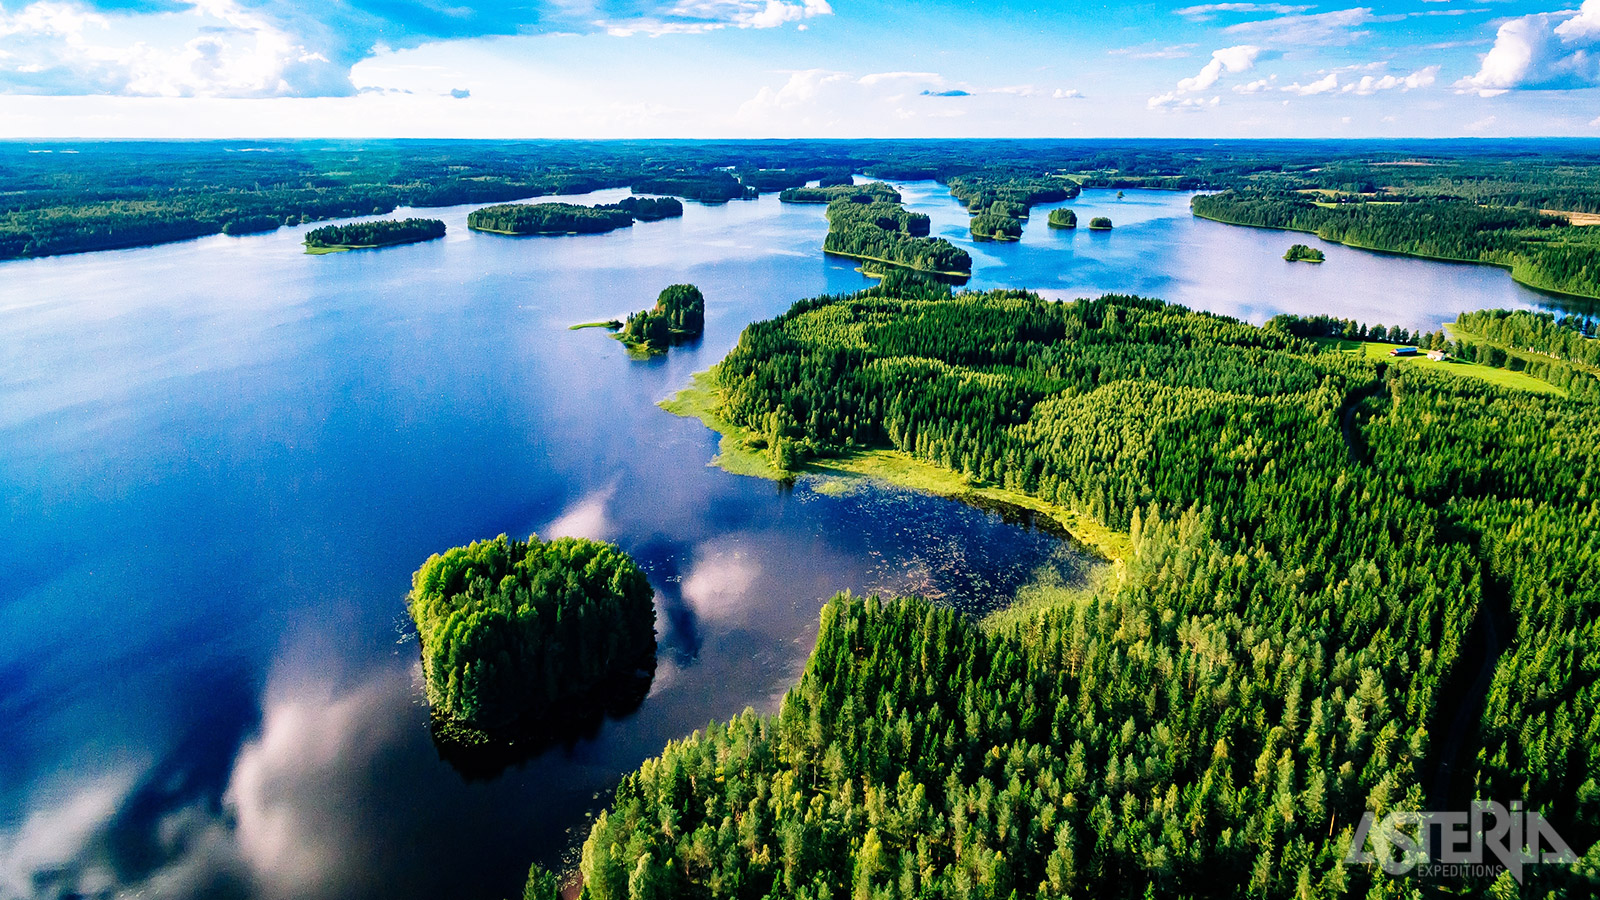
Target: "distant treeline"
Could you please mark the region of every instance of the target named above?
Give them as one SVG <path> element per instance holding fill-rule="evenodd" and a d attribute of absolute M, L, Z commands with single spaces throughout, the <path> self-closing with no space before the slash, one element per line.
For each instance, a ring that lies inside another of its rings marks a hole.
<path fill-rule="evenodd" d="M 1063 172 L 1091 187 L 1287 191 L 1315 187 L 1350 197 L 1453 200 L 1497 206 L 1600 212 L 1600 153 L 1585 144 L 1559 141 L 1391 142 L 1033 141 L 527 142 L 337 141 L 14 143 L 0 146 L 0 259 L 160 243 L 218 233 L 244 234 L 296 223 L 388 213 L 398 208 L 494 203 L 619 187 L 715 203 L 820 180 L 825 186 L 843 183 L 851 171 L 894 179 L 939 179 L 951 184 L 974 211 L 990 210 L 995 200 L 1030 202 L 1076 189 L 1060 183 Z M 1539 261 L 1560 282 L 1563 260 Z"/>
<path fill-rule="evenodd" d="M 472 212 L 468 217 L 468 227 L 478 230 L 522 235 L 543 234 L 600 233 L 630 226 L 635 222 L 632 214 L 617 207 L 589 207 L 565 203 L 540 203 L 536 204 L 509 204 L 486 207 Z"/>
<path fill-rule="evenodd" d="M 383 220 L 322 227 L 308 231 L 303 243 L 310 248 L 372 247 L 423 241 L 443 237 L 446 232 L 445 222 L 434 219 L 409 218 L 402 220 Z"/>
<path fill-rule="evenodd" d="M 1514 279 L 1534 287 L 1589 297 L 1600 297 L 1600 234 L 1591 228 L 1569 227 L 1565 219 L 1529 209 L 1481 206 L 1475 203 L 1425 200 L 1401 203 L 1352 203 L 1320 205 L 1304 195 L 1229 192 L 1195 197 L 1191 206 L 1196 215 L 1232 224 L 1277 228 L 1313 233 L 1326 240 L 1369 249 L 1442 259 L 1496 264 L 1511 269 Z"/>

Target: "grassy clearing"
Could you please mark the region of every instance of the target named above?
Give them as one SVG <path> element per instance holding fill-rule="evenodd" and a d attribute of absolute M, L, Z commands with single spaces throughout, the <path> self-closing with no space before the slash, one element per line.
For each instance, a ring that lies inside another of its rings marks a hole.
<path fill-rule="evenodd" d="M 569 326 L 569 330 L 577 330 L 593 328 L 598 328 L 611 329 L 620 327 L 620 323 L 614 320 L 609 321 L 601 321 L 581 323 Z"/>
<path fill-rule="evenodd" d="M 1062 578 L 1057 568 L 1050 566 L 1041 567 L 1030 582 L 1019 589 L 1010 605 L 986 615 L 982 623 L 985 629 L 993 631 L 1027 621 L 1042 610 L 1086 604 L 1098 594 L 1109 594 L 1121 576 L 1121 562 L 1093 566 L 1079 579 L 1068 581 Z"/>
<path fill-rule="evenodd" d="M 1015 490 L 971 480 L 961 473 L 918 459 L 900 451 L 885 449 L 858 450 L 830 458 L 811 460 L 796 472 L 782 470 L 773 465 L 767 452 L 758 445 L 758 437 L 718 416 L 717 409 L 720 398 L 714 384 L 714 369 L 694 375 L 689 386 L 658 405 L 675 415 L 696 418 L 721 435 L 718 455 L 710 463 L 733 473 L 778 480 L 800 477 L 820 479 L 813 487 L 824 493 L 839 494 L 853 489 L 852 480 L 875 479 L 926 493 L 957 499 L 982 507 L 1014 507 L 1051 520 L 1086 547 L 1111 561 L 1125 559 L 1131 549 L 1130 536 L 1110 529 L 1086 513 Z"/>
<path fill-rule="evenodd" d="M 1385 343 L 1352 341 L 1333 338 L 1317 338 L 1315 342 L 1352 355 L 1362 355 L 1374 361 L 1430 368 L 1461 377 L 1472 378 L 1502 387 L 1565 397 L 1566 392 L 1555 386 L 1525 373 L 1462 361 L 1451 360 L 1435 361 L 1421 355 L 1414 357 L 1391 357 L 1388 352 L 1398 345 Z"/>
<path fill-rule="evenodd" d="M 1600 214 L 1557 210 L 1540 209 L 1541 214 L 1561 216 L 1567 218 L 1571 226 L 1589 226 L 1600 225 Z"/>

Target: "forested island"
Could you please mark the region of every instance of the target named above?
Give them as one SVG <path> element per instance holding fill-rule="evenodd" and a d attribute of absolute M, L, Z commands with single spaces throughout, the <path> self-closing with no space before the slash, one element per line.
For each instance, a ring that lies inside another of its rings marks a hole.
<path fill-rule="evenodd" d="M 683 213 L 683 205 L 678 199 L 671 197 L 654 198 L 629 196 L 615 204 L 597 205 L 597 209 L 616 209 L 628 213 L 640 221 L 657 221 L 669 218 L 681 217 Z"/>
<path fill-rule="evenodd" d="M 650 665 L 655 652 L 653 591 L 640 568 L 615 546 L 577 538 L 509 540 L 503 535 L 431 556 L 414 575 L 407 606 L 420 641 L 427 697 L 436 717 L 490 734 L 584 703 L 591 694 Z"/>
<path fill-rule="evenodd" d="M 971 256 L 944 239 L 928 237 L 931 223 L 927 215 L 906 210 L 900 202 L 900 195 L 886 184 L 875 184 L 825 189 L 837 193 L 827 206 L 826 215 L 829 225 L 823 248 L 825 252 L 857 259 L 882 266 L 906 268 L 948 277 L 966 277 L 971 271 Z"/>
<path fill-rule="evenodd" d="M 336 226 L 324 226 L 307 232 L 303 242 L 308 252 L 314 254 L 373 248 L 426 241 L 443 237 L 446 232 L 445 222 L 434 219 L 408 218 L 403 220 L 385 220 L 353 223 Z"/>
<path fill-rule="evenodd" d="M 1013 241 L 1020 240 L 1022 233 L 1022 223 L 1008 214 L 982 213 L 971 218 L 969 228 L 973 238 L 980 240 Z"/>
<path fill-rule="evenodd" d="M 815 187 L 799 187 L 786 189 L 779 193 L 780 201 L 786 203 L 808 203 L 829 204 L 837 200 L 850 200 L 857 203 L 881 202 L 899 204 L 902 198 L 898 191 L 886 183 L 880 181 L 859 185 L 850 184 L 822 185 Z"/>
<path fill-rule="evenodd" d="M 606 232 L 633 225 L 634 217 L 631 213 L 616 207 L 595 206 L 591 207 L 565 203 L 539 203 L 535 204 L 506 204 L 487 207 L 471 212 L 468 217 L 468 225 L 472 230 L 509 235 L 593 234 Z"/>
<path fill-rule="evenodd" d="M 1325 262 L 1325 255 L 1322 251 L 1303 244 L 1292 244 L 1283 257 L 1287 261 L 1301 261 L 1315 263 Z"/>
<path fill-rule="evenodd" d="M 1089 225 L 1089 230 L 1111 230 L 1113 226 L 1112 220 L 1107 217 L 1100 216 L 1091 218 Z"/>
<path fill-rule="evenodd" d="M 1074 210 L 1066 208 L 1060 208 L 1051 211 L 1047 219 L 1049 227 L 1068 229 L 1075 229 L 1077 225 L 1077 217 Z"/>
<path fill-rule="evenodd" d="M 1600 651 L 1586 610 L 1600 599 L 1600 506 L 1589 485 L 1600 461 L 1600 423 L 1593 401 L 1507 389 L 1440 370 L 1352 357 L 1296 334 L 1287 321 L 1261 327 L 1131 296 L 1055 303 L 1021 291 L 958 294 L 909 277 L 855 295 L 804 300 L 778 319 L 751 325 L 713 375 L 719 420 L 788 461 L 885 447 L 1091 515 L 1129 538 L 1109 578 L 981 623 L 919 601 L 833 600 L 803 677 L 773 717 L 748 713 L 674 743 L 623 781 L 583 847 L 584 890 L 595 900 L 633 896 L 632 885 L 650 885 L 664 896 L 710 896 L 727 883 L 754 897 L 1267 897 L 1404 896 L 1408 883 L 1344 859 L 1364 811 L 1464 809 L 1469 798 L 1526 798 L 1580 854 L 1600 837 L 1600 707 L 1600 688 L 1581 663 Z M 1586 341 L 1580 330 L 1512 312 L 1467 320 L 1504 338 Z M 1588 864 L 1524 869 L 1527 896 L 1585 891 Z M 1517 883 L 1493 872 L 1459 882 L 1468 895 L 1518 896 Z M 1485 635 L 1495 619 L 1508 624 L 1506 649 Z M 1482 671 L 1493 671 L 1492 690 L 1471 689 Z"/>
<path fill-rule="evenodd" d="M 674 284 L 662 290 L 653 308 L 630 314 L 623 323 L 610 323 L 619 328 L 617 337 L 630 346 L 646 352 L 664 352 L 674 344 L 700 337 L 704 329 L 704 298 L 702 292 L 693 284 Z"/>
<path fill-rule="evenodd" d="M 1366 249 L 1438 259 L 1492 264 L 1509 269 L 1515 280 L 1539 289 L 1588 297 L 1600 297 L 1600 229 L 1571 226 L 1566 218 L 1532 209 L 1487 206 L 1450 199 L 1369 200 L 1358 198 L 1341 203 L 1314 199 L 1320 195 L 1289 192 L 1231 192 L 1195 197 L 1191 204 L 1195 215 L 1231 224 L 1310 232 L 1323 239 Z"/>

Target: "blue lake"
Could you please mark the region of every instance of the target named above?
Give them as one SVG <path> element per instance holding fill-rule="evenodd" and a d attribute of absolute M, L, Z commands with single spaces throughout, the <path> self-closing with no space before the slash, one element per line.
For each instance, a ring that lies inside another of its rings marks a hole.
<path fill-rule="evenodd" d="M 0 567 L 0 896 L 104 896 L 121 890 L 163 897 L 512 897 L 530 861 L 565 863 L 619 775 L 692 729 L 750 706 L 770 711 L 805 663 L 821 602 L 836 591 L 922 593 L 976 611 L 1003 601 L 1044 567 L 1073 578 L 1086 562 L 1062 541 L 965 505 L 885 487 L 823 492 L 804 479 L 792 489 L 707 468 L 716 436 L 654 405 L 726 353 L 746 323 L 778 314 L 799 298 L 866 287 L 853 262 L 822 256 L 823 209 L 763 199 L 720 206 L 688 205 L 684 217 L 599 236 L 511 238 L 467 232 L 465 207 L 422 212 L 448 222 L 447 238 L 426 244 L 315 257 L 300 252 L 303 231 L 0 264 Z M 411 572 L 432 552 L 498 533 L 578 534 L 617 542 L 643 563 L 658 593 L 661 662 L 643 704 L 495 777 L 466 777 L 434 750 L 403 606 Z M 1547 303 L 1497 269 L 1408 260 L 1325 245 L 1313 238 L 1218 225 L 1189 217 L 1187 194 L 1091 191 L 1065 205 L 1116 221 L 1112 233 L 1049 230 L 1039 207 L 1019 244 L 971 244 L 962 207 L 934 183 L 904 185 L 908 204 L 974 253 L 973 287 L 1030 287 L 1058 297 L 1133 292 L 1260 321 L 1283 310 L 1432 329 L 1461 310 Z M 634 361 L 602 331 L 567 328 L 648 306 L 664 285 L 695 282 L 709 299 L 704 340 L 659 359 Z M 1297 240 L 1327 249 L 1323 266 L 1284 263 L 1283 250 Z M 614 190 L 578 198 L 587 204 L 620 198 Z"/>

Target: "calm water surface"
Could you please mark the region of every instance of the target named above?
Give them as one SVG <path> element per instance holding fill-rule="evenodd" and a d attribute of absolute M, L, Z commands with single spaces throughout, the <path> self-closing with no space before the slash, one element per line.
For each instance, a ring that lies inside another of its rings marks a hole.
<path fill-rule="evenodd" d="M 305 231 L 0 264 L 0 624 L 0 897 L 99 895 L 286 897 L 511 897 L 531 859 L 561 865 L 617 778 L 668 741 L 750 705 L 770 711 L 810 652 L 819 602 L 839 590 L 922 593 L 976 611 L 1004 598 L 1046 566 L 1072 578 L 1085 561 L 1060 541 L 963 505 L 886 487 L 824 493 L 805 480 L 791 489 L 706 468 L 716 436 L 654 406 L 729 349 L 746 323 L 775 315 L 799 298 L 866 286 L 851 262 L 822 258 L 823 210 L 764 197 L 600 236 L 516 239 L 468 233 L 465 207 L 425 212 L 449 223 L 445 240 L 371 252 L 305 256 L 298 242 Z M 414 643 L 402 614 L 410 574 L 428 554 L 476 538 L 534 531 L 612 539 L 641 560 L 658 592 L 661 662 L 643 704 L 493 778 L 467 777 L 437 754 L 427 730 Z M 1499 270 L 1405 260 L 1329 246 L 1323 267 L 1281 261 L 1292 236 L 1191 220 L 1185 194 L 1090 192 L 1070 203 L 1082 219 L 1107 213 L 1118 225 L 1111 234 L 1051 231 L 1038 209 L 1021 243 L 970 246 L 961 207 L 933 183 L 906 185 L 908 202 L 975 254 L 974 287 L 1024 286 L 1067 297 L 1121 290 L 1259 320 L 1288 310 L 1431 328 L 1463 309 L 1540 304 Z M 650 362 L 633 361 L 602 332 L 567 327 L 648 306 L 665 284 L 694 281 L 709 298 L 705 339 Z"/>

